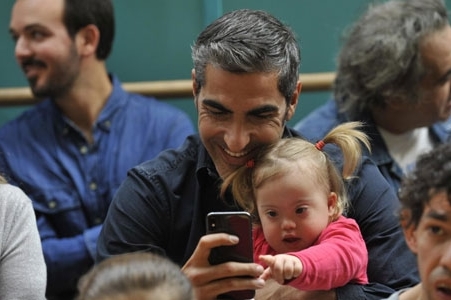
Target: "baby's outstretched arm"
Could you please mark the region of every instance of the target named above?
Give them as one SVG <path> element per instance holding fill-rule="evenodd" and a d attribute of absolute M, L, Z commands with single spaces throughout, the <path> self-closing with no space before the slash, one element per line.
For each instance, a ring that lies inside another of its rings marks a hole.
<path fill-rule="evenodd" d="M 283 254 L 279 254 L 274 256 L 270 255 L 262 255 L 258 258 L 268 266 L 260 277 L 262 279 L 267 280 L 271 278 L 278 282 L 280 284 L 284 284 L 285 280 L 290 280 L 297 277 L 302 273 L 303 267 L 302 262 L 296 257 L 291 255 Z"/>

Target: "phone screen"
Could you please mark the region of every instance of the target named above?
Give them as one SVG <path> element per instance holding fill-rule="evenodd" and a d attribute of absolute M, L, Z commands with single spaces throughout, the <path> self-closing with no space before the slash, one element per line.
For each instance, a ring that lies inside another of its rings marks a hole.
<path fill-rule="evenodd" d="M 207 215 L 207 234 L 216 233 L 226 233 L 238 236 L 239 240 L 238 244 L 231 246 L 221 246 L 212 249 L 209 257 L 209 261 L 211 265 L 232 261 L 247 263 L 253 262 L 252 222 L 250 214 L 246 212 L 212 212 Z M 252 299 L 255 295 L 255 290 L 243 290 L 241 291 L 232 291 L 218 296 L 218 299 Z"/>

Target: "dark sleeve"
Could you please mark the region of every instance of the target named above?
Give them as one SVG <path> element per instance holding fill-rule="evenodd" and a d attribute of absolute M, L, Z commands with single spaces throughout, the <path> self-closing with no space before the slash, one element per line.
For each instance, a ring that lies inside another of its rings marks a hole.
<path fill-rule="evenodd" d="M 96 261 L 97 263 L 113 255 L 139 251 L 154 252 L 164 255 L 163 248 L 155 245 L 163 245 L 165 233 L 163 229 L 168 227 L 167 221 L 169 217 L 166 213 L 166 207 L 158 203 L 155 199 L 156 192 L 148 179 L 135 168 L 131 170 L 113 198 L 112 202 L 110 206 L 97 243 L 97 252 Z"/>
<path fill-rule="evenodd" d="M 366 159 L 362 165 L 357 175 L 348 186 L 349 196 L 351 203 L 347 216 L 355 219 L 359 225 L 367 247 L 369 257 L 368 266 L 369 285 L 358 285 L 350 284 L 337 289 L 337 299 L 341 300 L 358 299 L 379 299 L 387 297 L 396 290 L 412 286 L 419 282 L 415 257 L 406 244 L 397 214 L 399 206 L 399 201 L 394 192 L 377 168 L 370 160 Z"/>

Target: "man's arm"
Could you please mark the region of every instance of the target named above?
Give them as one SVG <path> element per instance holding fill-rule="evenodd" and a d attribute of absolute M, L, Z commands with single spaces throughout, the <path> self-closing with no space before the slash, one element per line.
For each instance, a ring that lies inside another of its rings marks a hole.
<path fill-rule="evenodd" d="M 309 300 L 337 300 L 336 294 L 334 290 L 326 291 L 302 291 L 293 287 L 285 285 L 280 285 L 273 280 L 268 280 L 263 288 L 256 291 L 255 300 L 261 300 L 284 299 Z"/>
<path fill-rule="evenodd" d="M 30 201 L 23 192 L 7 185 L 2 184 L 0 209 L 2 222 L 0 229 L 2 237 L 1 248 L 1 258 L 0 279 L 1 283 L 0 294 L 0 299 L 45 299 L 45 294 L 47 278 L 46 273 L 46 267 L 42 251 L 41 243 L 36 225 L 35 215 Z"/>
<path fill-rule="evenodd" d="M 131 171 L 117 192 L 110 206 L 109 211 L 97 244 L 97 260 L 99 261 L 116 254 L 138 251 L 150 251 L 168 256 L 171 260 L 175 261 L 164 247 L 168 234 L 165 230 L 169 226 L 165 225 L 166 210 L 160 206 L 168 205 L 166 199 L 158 199 L 151 196 L 157 194 L 146 180 L 137 172 Z M 192 283 L 195 293 L 199 300 L 206 300 L 215 299 L 218 295 L 229 291 L 247 289 L 255 289 L 263 286 L 265 282 L 257 277 L 263 272 L 263 267 L 253 263 L 245 263 L 229 262 L 213 266 L 209 264 L 208 259 L 211 248 L 223 245 L 231 245 L 238 241 L 229 238 L 229 234 L 220 234 L 212 234 L 201 237 L 194 251 L 184 265 L 182 270 Z M 243 278 L 244 275 L 252 278 Z M 145 189 L 141 188 L 145 185 Z"/>
<path fill-rule="evenodd" d="M 193 254 L 182 269 L 183 273 L 191 280 L 195 294 L 195 298 L 199 300 L 211 300 L 216 299 L 218 295 L 231 291 L 246 290 L 250 289 L 255 290 L 263 287 L 266 282 L 262 279 L 257 278 L 263 273 L 263 267 L 257 264 L 251 263 L 228 262 L 216 265 L 210 265 L 208 261 L 208 257 L 212 248 L 222 246 L 234 245 L 238 242 L 238 238 L 222 233 L 217 234 L 209 234 L 202 237 L 199 242 Z"/>
<path fill-rule="evenodd" d="M 88 249 L 88 244 L 93 242 L 98 236 L 101 227 L 100 225 L 87 230 L 82 234 L 68 238 L 62 238 L 58 237 L 52 226 L 48 222 L 45 216 L 38 216 L 37 220 L 39 233 L 41 237 L 43 251 L 47 267 L 47 273 L 48 277 L 47 286 L 47 294 L 54 295 L 71 290 L 75 292 L 78 280 L 93 264 L 94 258 Z"/>
<path fill-rule="evenodd" d="M 406 245 L 397 215 L 399 205 L 399 201 L 395 193 L 374 164 L 366 158 L 357 174 L 348 185 L 348 192 L 351 203 L 347 216 L 355 219 L 359 225 L 367 247 L 369 257 L 367 273 L 369 281 L 369 285 L 347 285 L 336 290 L 338 299 L 380 299 L 388 296 L 396 290 L 412 286 L 419 282 L 416 261 L 415 257 Z"/>
<path fill-rule="evenodd" d="M 167 221 L 168 212 L 156 202 L 152 195 L 156 192 L 141 178 L 141 174 L 132 169 L 117 191 L 111 203 L 101 232 L 97 241 L 97 247 L 96 262 L 99 262 L 113 255 L 132 252 L 141 251 L 151 252 L 166 256 L 168 255 L 162 247 L 164 244 L 164 238 L 168 236 L 170 226 Z M 153 202 L 153 208 L 149 203 Z M 178 262 L 171 258 L 173 261 Z"/>
<path fill-rule="evenodd" d="M 36 200 L 32 194 L 26 194 L 32 201 L 41 243 L 47 270 L 47 295 L 56 295 L 63 292 L 67 294 L 70 290 L 73 294 L 76 290 L 78 280 L 93 264 L 95 257 L 91 255 L 96 251 L 91 248 L 95 247 L 95 242 L 100 231 L 100 225 L 87 230 L 81 234 L 69 237 L 62 237 L 57 233 L 56 226 L 50 219 L 60 212 L 48 208 L 46 202 L 44 206 Z M 20 181 L 14 178 L 14 173 L 7 161 L 5 157 L 6 153 L 1 152 L 0 155 L 0 168 L 7 177 L 10 184 L 20 186 Z M 76 210 L 81 210 L 81 207 L 75 209 L 71 214 L 73 218 L 68 222 L 77 222 L 78 218 L 84 219 L 84 214 Z M 67 196 L 64 192 L 57 194 L 56 189 L 50 194 L 55 198 Z"/>

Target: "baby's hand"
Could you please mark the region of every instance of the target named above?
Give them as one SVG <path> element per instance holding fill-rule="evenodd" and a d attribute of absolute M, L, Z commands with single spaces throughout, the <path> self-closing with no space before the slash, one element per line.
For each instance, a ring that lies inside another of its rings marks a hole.
<path fill-rule="evenodd" d="M 262 255 L 258 258 L 268 266 L 260 277 L 266 281 L 267 279 L 272 278 L 280 284 L 284 284 L 285 280 L 290 280 L 299 276 L 302 272 L 303 266 L 300 260 L 296 257 L 291 255 L 283 254 L 279 254 L 274 256 L 270 255 Z"/>

